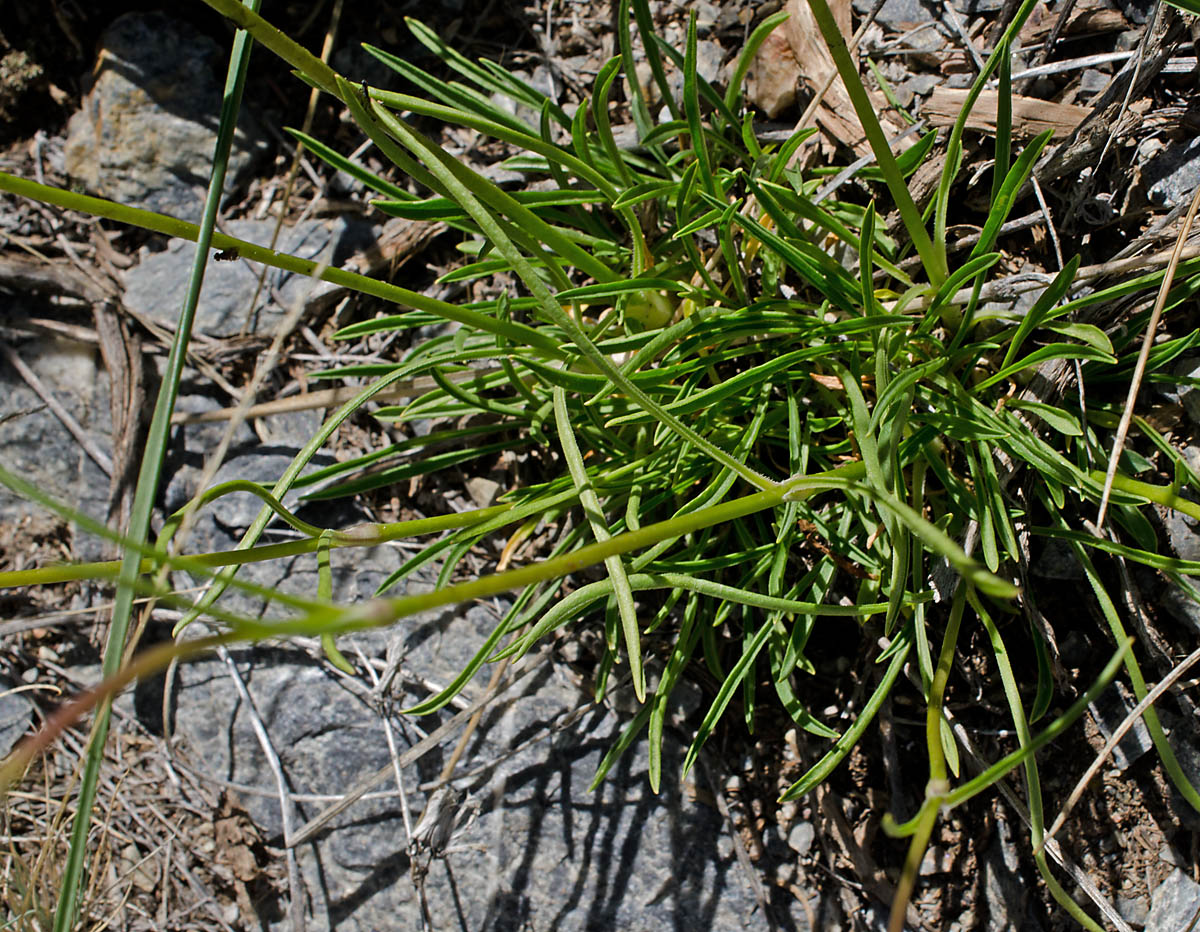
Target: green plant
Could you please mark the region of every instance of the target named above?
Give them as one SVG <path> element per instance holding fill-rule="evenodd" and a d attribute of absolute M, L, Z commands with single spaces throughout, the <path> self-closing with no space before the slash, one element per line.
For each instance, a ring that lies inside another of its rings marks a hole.
<path fill-rule="evenodd" d="M 444 81 L 373 46 L 367 49 L 429 96 L 393 93 L 352 83 L 234 0 L 206 0 L 315 86 L 339 99 L 379 149 L 422 193 L 374 175 L 309 135 L 293 133 L 304 147 L 380 194 L 374 206 L 392 216 L 441 220 L 463 233 L 470 262 L 446 277 L 464 282 L 509 273 L 522 291 L 462 306 L 286 256 L 166 218 L 1 175 L 0 188 L 194 240 L 339 283 L 400 305 L 397 314 L 344 327 L 344 339 L 452 320 L 458 328 L 412 347 L 396 364 L 349 365 L 312 377 L 378 379 L 329 419 L 270 491 L 237 482 L 206 491 L 187 510 L 207 506 L 229 491 L 254 491 L 265 506 L 235 553 L 182 557 L 169 553 L 170 529 L 156 546 L 143 543 L 148 510 L 124 536 L 124 563 L 32 571 L 0 582 L 31 585 L 76 574 L 117 579 L 125 601 L 141 590 L 220 622 L 222 634 L 148 655 L 120 671 L 106 663 L 107 688 L 68 710 L 76 715 L 139 672 L 217 643 L 319 633 L 337 664 L 336 635 L 464 599 L 514 590 L 512 607 L 453 684 L 408 711 L 421 715 L 445 706 L 485 662 L 521 655 L 551 633 L 593 623 L 605 632 L 597 695 L 624 668 L 642 708 L 602 763 L 597 781 L 644 729 L 648 733 L 651 785 L 660 787 L 663 726 L 674 687 L 700 661 L 720 683 L 684 761 L 686 770 L 736 698 L 749 729 L 761 702 L 774 702 L 829 750 L 785 795 L 798 797 L 826 779 L 862 737 L 908 663 L 926 705 L 930 779 L 920 812 L 891 831 L 913 839 L 892 921 L 898 927 L 936 817 L 1023 767 L 1039 866 L 1053 895 L 1087 928 L 1099 928 L 1056 882 L 1044 859 L 1036 749 L 1060 734 L 1124 665 L 1139 699 L 1147 690 L 1119 618 L 1086 547 L 1161 568 L 1181 582 L 1200 566 L 1157 557 L 1143 502 L 1190 510 L 1178 487 L 1193 478 L 1169 444 L 1157 445 L 1177 477 L 1169 489 L 1118 476 L 1111 514 L 1130 544 L 1083 535 L 1080 509 L 1101 500 L 1103 477 L 1092 470 L 1114 419 L 1110 407 L 1023 392 L 1036 367 L 1060 360 L 1077 366 L 1089 387 L 1128 372 L 1136 347 L 1072 316 L 1075 310 L 1158 284 L 1155 274 L 1072 299 L 1078 259 L 1067 264 L 1024 316 L 981 308 L 981 287 L 999 260 L 996 238 L 1049 135 L 1012 154 L 1002 125 L 990 208 L 979 242 L 964 259 L 947 252 L 949 198 L 962 162 L 965 115 L 992 72 L 1008 94 L 1008 47 L 1034 4 L 1026 2 L 999 41 L 950 136 L 930 232 L 905 183 L 933 142 L 894 158 L 824 1 L 811 3 L 874 151 L 905 235 L 888 234 L 871 203 L 813 202 L 819 182 L 792 164 L 807 130 L 777 148 L 760 145 L 740 97 L 745 64 L 781 17 L 769 17 L 752 35 L 723 95 L 697 75 L 694 19 L 682 54 L 652 35 L 645 2 L 624 0 L 618 9 L 619 49 L 573 115 L 494 63 L 469 61 L 416 21 L 412 32 L 463 81 Z M 1047 715 L 1055 691 L 1039 630 L 1023 633 L 1039 661 L 1031 689 L 1022 690 L 994 615 L 1012 612 L 1025 531 L 1072 541 L 1111 629 L 1117 652 L 1077 701 L 1035 735 L 1030 724 Z M 315 487 L 313 499 L 355 494 L 472 459 L 538 446 L 554 450 L 561 470 L 477 513 L 336 531 L 309 526 L 278 503 L 288 489 Z M 312 600 L 259 591 L 291 614 L 269 623 L 222 612 L 217 600 L 242 562 L 317 551 L 325 581 L 330 549 L 447 531 L 408 560 L 367 606 L 330 605 L 325 585 Z M 943 708 L 963 625 L 973 617 L 984 627 L 1020 746 L 959 787 L 958 751 Z M 309 461 L 346 417 L 389 385 L 422 376 L 437 387 L 375 416 L 396 422 L 474 418 L 466 427 L 437 427 L 423 444 L 446 444 L 452 453 L 419 459 L 405 443 L 305 474 Z M 822 617 L 853 628 L 881 670 L 856 720 L 840 734 L 806 706 L 811 642 Z M 464 126 L 513 147 L 507 166 L 553 182 L 549 190 L 506 192 L 453 158 L 421 129 L 423 119 Z M 546 557 L 506 572 L 452 585 L 459 562 L 483 538 L 515 525 L 514 540 L 575 510 L 585 520 L 566 525 Z M 622 149 L 610 125 L 617 77 L 632 72 L 639 42 L 670 113 L 657 125 L 635 80 L 628 104 L 639 145 Z M 170 566 L 213 578 L 215 586 L 194 606 L 146 575 Z M 441 565 L 435 592 L 386 598 L 395 583 L 428 565 Z M 1145 718 L 1171 779 L 1200 808 L 1150 708 Z M 278 515 L 308 537 L 294 544 L 256 547 L 259 534 Z M 1196 335 L 1157 346 L 1156 369 L 1198 341 Z M 1182 262 L 1177 296 L 1192 293 L 1200 262 Z M 943 563 L 955 572 L 952 591 L 935 596 L 933 578 Z M 40 493 L 3 470 L 0 479 L 38 501 Z M 901 265 L 912 247 L 924 273 L 910 278 Z M 148 455 L 141 487 L 153 489 L 159 465 Z M 666 69 L 683 75 L 681 99 L 674 99 Z M 571 575 L 595 564 L 605 576 L 589 582 Z M 125 635 L 115 628 L 110 654 L 119 658 Z M 518 104 L 516 115 L 492 102 L 497 94 Z"/>

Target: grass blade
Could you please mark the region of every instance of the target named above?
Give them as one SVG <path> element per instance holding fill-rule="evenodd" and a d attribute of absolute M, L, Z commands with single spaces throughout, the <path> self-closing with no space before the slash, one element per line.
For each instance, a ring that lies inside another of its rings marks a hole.
<path fill-rule="evenodd" d="M 151 517 L 162 471 L 171 419 L 182 374 L 220 201 L 252 46 L 249 35 L 240 29 L 234 37 L 214 152 L 213 162 L 187 294 L 182 308 L 157 397 L 141 463 L 126 535 L 134 546 L 127 546 L 121 562 L 115 601 L 102 666 L 103 677 L 110 678 L 117 674 L 123 657 L 142 558 L 136 546 L 147 541 Z M 91 817 L 108 730 L 111 703 L 103 701 L 97 710 L 80 783 L 77 807 L 53 926 L 54 932 L 66 932 L 76 929 Z M 248 9 L 256 8 L 260 0 L 247 0 Z"/>

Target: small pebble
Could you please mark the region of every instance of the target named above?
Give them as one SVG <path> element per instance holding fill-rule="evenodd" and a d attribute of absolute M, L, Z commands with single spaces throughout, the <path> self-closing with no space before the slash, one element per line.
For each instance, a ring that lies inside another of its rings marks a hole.
<path fill-rule="evenodd" d="M 788 832 L 787 845 L 800 856 L 804 856 L 810 849 L 815 838 L 815 829 L 809 822 L 799 822 Z"/>

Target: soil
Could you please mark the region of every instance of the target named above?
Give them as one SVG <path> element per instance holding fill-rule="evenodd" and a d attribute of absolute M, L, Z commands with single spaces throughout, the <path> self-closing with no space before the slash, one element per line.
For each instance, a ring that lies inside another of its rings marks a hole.
<path fill-rule="evenodd" d="M 738 840 L 775 902 L 816 889 L 833 892 L 863 929 L 889 907 L 907 847 L 880 829 L 885 811 L 902 820 L 915 814 L 927 774 L 922 772 L 923 707 L 914 687 L 902 684 L 886 704 L 880 722 L 823 788 L 795 803 L 778 803 L 779 794 L 810 767 L 817 754 L 782 712 L 760 707 L 752 736 L 734 706 L 709 743 L 727 778 L 725 800 Z M 100 805 L 113 812 L 98 857 L 121 882 L 90 892 L 96 915 L 108 915 L 114 928 L 254 928 L 287 912 L 282 853 L 267 846 L 232 795 L 180 783 L 154 734 L 132 709 L 119 713 Z M 1153 200 L 1137 161 L 1144 142 L 1166 147 L 1193 134 L 1199 108 L 1194 73 L 1165 77 L 1131 97 L 1141 128 L 1121 135 L 1110 159 L 1079 189 L 1052 179 L 1045 185 L 1056 227 L 1037 217 L 1004 242 L 1009 270 L 1053 268 L 1055 253 L 1083 255 L 1085 264 L 1109 260 L 1134 243 L 1168 242 L 1178 227 L 1159 224 L 1170 212 Z M 0 30 L 0 147 L 8 170 L 30 170 L 40 141 L 57 136 L 80 101 L 94 57 L 93 39 L 117 14 L 159 8 L 227 45 L 230 30 L 201 4 L 52 0 L 46 4 L 16 4 Z M 910 926 L 930 930 L 1076 928 L 1039 879 L 1018 813 L 1004 798 L 985 793 L 939 822 L 909 915 Z M 1177 797 L 1152 752 L 1121 772 L 1106 764 L 1058 838 L 1103 895 L 1128 903 L 1128 922 L 1139 929 L 1152 892 L 1176 864 L 1197 877 L 1196 815 Z M 496 2 L 429 9 L 414 3 L 345 5 L 337 47 L 353 50 L 361 40 L 413 49 L 402 16 L 414 12 L 471 58 L 490 57 L 531 72 L 553 51 L 567 88 L 586 93 L 582 61 L 593 67 L 612 54 L 611 9 L 587 1 L 544 6 L 536 0 L 523 10 Z M 104 633 L 91 622 L 65 624 L 47 617 L 54 607 L 99 605 L 109 594 L 78 584 L 2 594 L 0 668 L 14 684 L 32 670 L 70 690 L 90 678 Z M 65 852 L 60 803 L 69 796 L 70 772 L 87 732 L 73 729 L 31 777 L 32 792 L 10 799 L 4 829 L 12 856 L 2 882 L 8 906 L 53 901 L 57 876 L 45 867 Z M 1034 579 L 1034 597 L 1059 639 L 1061 691 L 1050 717 L 1073 699 L 1071 683 L 1090 683 L 1112 650 L 1102 620 L 1079 610 L 1082 583 Z M 1004 697 L 984 639 L 962 654 L 981 659 L 956 671 L 947 705 L 989 761 L 1013 749 Z M 1052 58 L 1062 60 L 1135 48 L 1148 27 L 1134 8 L 1119 10 L 1079 0 Z M 403 493 L 373 493 L 368 504 L 385 521 L 453 495 L 466 502 L 466 480 L 491 474 L 510 482 L 537 478 L 540 464 L 502 455 L 493 462 L 414 481 Z M 811 690 L 810 707 L 857 709 L 876 681 L 877 631 L 867 630 L 857 651 L 831 644 Z M 1089 717 L 1040 756 L 1046 813 L 1054 814 L 1105 740 Z M 16 569 L 71 557 L 69 528 L 33 521 L 0 526 L 0 570 Z M 943 84 L 970 68 L 966 55 L 952 51 L 887 56 L 899 34 L 882 28 L 872 38 L 894 88 L 924 74 Z M 1156 682 L 1194 642 L 1193 633 L 1156 605 L 1162 581 L 1142 579 L 1149 639 L 1159 646 L 1146 669 Z M 264 123 L 300 125 L 307 97 L 269 55 L 259 52 L 253 79 L 269 88 Z M 753 25 L 781 3 L 717 2 L 710 36 L 732 57 Z M 24 212 L 50 259 L 64 262 L 57 236 L 85 245 L 95 242 L 83 225 L 7 199 L 3 209 Z M 234 385 L 244 382 L 263 341 L 231 339 L 207 348 L 208 364 Z M 1059 103 L 1092 107 L 1078 70 L 1022 82 L 1022 93 Z M 308 47 L 318 47 L 329 16 L 322 4 L 291 3 L 272 15 Z M 421 289 L 457 260 L 452 236 L 432 236 L 412 260 L 410 287 Z M 290 155 L 278 146 L 228 216 L 244 214 L 286 173 Z M 135 855 L 168 843 L 190 852 L 168 882 L 146 874 Z M 386 441 L 385 430 L 364 416 L 339 435 L 336 455 L 359 453 Z M 112 235 L 111 255 L 90 247 L 83 254 L 103 275 L 134 255 L 144 236 Z M 313 134 L 344 150 L 350 132 L 326 98 L 316 112 Z M 816 825 L 814 843 L 799 857 L 769 841 L 810 820 Z M 957 199 L 952 230 L 967 237 L 980 226 L 979 204 L 968 195 Z M 302 172 L 291 203 L 293 215 L 332 195 Z M 1198 742 L 1190 704 L 1168 700 L 1180 740 Z M 965 30 L 974 38 L 993 28 L 1006 9 L 966 16 Z M 1015 620 L 1010 647 L 1017 669 L 1036 668 Z M 970 134 L 966 165 L 986 163 L 991 147 L 985 135 Z M 1193 439 L 1169 404 L 1154 415 L 1175 425 L 1180 445 Z M 1191 54 L 1186 28 L 1177 23 L 1168 42 L 1178 55 Z M 1041 39 L 1058 25 L 1062 4 L 1040 13 Z M 829 139 L 824 154 L 831 164 L 845 164 L 852 152 Z M 657 3 L 665 26 L 680 27 L 682 8 Z M 498 161 L 503 150 L 471 149 L 478 163 Z M 480 552 L 471 558 L 479 568 L 494 564 L 500 552 Z M 1181 310 L 1174 328 L 1192 327 L 1195 307 Z M 1038 203 L 1030 196 L 1012 216 L 1037 215 Z M 710 694 L 714 686 L 698 668 L 692 678 Z M 800 115 L 796 103 L 779 114 L 781 124 Z M 90 314 L 82 313 L 66 323 L 89 328 Z M 39 707 L 48 712 L 56 697 L 38 694 Z M 1020 801 L 1025 787 L 1013 777 L 1009 787 Z M 998 864 L 1013 883 L 992 882 Z M 160 345 L 161 335 L 145 331 L 147 345 Z M 1085 13 L 1105 28 L 1076 23 Z M 364 300 L 349 313 L 374 313 Z M 314 165 L 323 186 L 330 173 Z"/>

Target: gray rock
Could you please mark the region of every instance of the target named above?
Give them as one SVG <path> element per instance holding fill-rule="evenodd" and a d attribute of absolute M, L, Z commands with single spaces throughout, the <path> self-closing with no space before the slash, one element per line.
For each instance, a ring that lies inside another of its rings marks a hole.
<path fill-rule="evenodd" d="M 954 0 L 953 4 L 956 10 L 963 15 L 972 16 L 987 13 L 997 12 L 1003 8 L 1003 0 Z"/>
<path fill-rule="evenodd" d="M 13 368 L 0 358 L 0 389 L 4 398 L 0 413 L 32 412 L 0 425 L 0 446 L 4 465 L 54 498 L 97 520 L 105 520 L 108 504 L 109 478 L 83 451 L 78 442 Z M 111 419 L 107 375 L 96 348 L 65 340 L 45 337 L 28 343 L 9 344 L 52 394 L 68 410 L 99 449 L 111 458 Z M 15 521 L 29 514 L 45 514 L 44 510 L 0 485 L 0 520 Z M 75 556 L 86 561 L 109 556 L 111 545 L 90 536 L 75 535 Z M 15 301 L 8 309 L 15 317 L 24 312 Z"/>
<path fill-rule="evenodd" d="M 1200 180 L 1200 137 L 1193 137 L 1186 140 L 1171 143 L 1154 156 L 1143 168 L 1149 200 L 1157 206 L 1174 207 L 1187 204 Z"/>
<path fill-rule="evenodd" d="M 186 447 L 200 451 L 215 449 L 223 438 L 227 424 L 222 421 L 189 424 L 177 429 L 178 437 L 186 437 Z M 175 407 L 176 412 L 187 414 L 199 414 L 228 406 L 210 394 L 201 394 L 194 383 L 185 381 L 181 384 Z M 232 447 L 234 450 L 258 443 L 257 434 L 248 422 L 243 421 L 234 432 Z M 177 449 L 184 446 L 183 442 L 177 444 Z M 294 446 L 304 445 L 302 440 Z"/>
<path fill-rule="evenodd" d="M 1180 381 L 1173 383 L 1163 383 L 1161 390 L 1167 399 L 1181 402 L 1194 424 L 1200 424 L 1200 388 L 1183 380 L 1200 380 L 1200 361 L 1194 357 L 1186 357 L 1177 362 L 1173 370 L 1173 376 Z"/>
<path fill-rule="evenodd" d="M 1090 97 L 1100 93 L 1106 88 L 1111 80 L 1111 76 L 1096 69 L 1085 69 L 1080 76 L 1080 95 Z"/>
<path fill-rule="evenodd" d="M 1134 898 L 1122 896 L 1117 896 L 1115 903 L 1118 912 L 1127 923 L 1137 926 L 1145 926 L 1147 922 L 1150 908 L 1149 903 L 1144 896 Z"/>
<path fill-rule="evenodd" d="M 1160 513 L 1172 548 L 1176 555 L 1182 559 L 1189 560 L 1200 560 L 1200 534 L 1195 520 L 1173 509 L 1162 509 Z"/>
<path fill-rule="evenodd" d="M 914 97 L 924 97 L 930 94 L 934 87 L 941 83 L 940 76 L 928 74 L 914 74 L 897 86 L 896 91 L 898 95 L 902 95 L 901 100 L 905 95 L 910 102 Z"/>
<path fill-rule="evenodd" d="M 14 684 L 4 678 L 0 683 L 0 756 L 8 755 L 19 739 L 31 729 L 32 717 L 35 705 L 25 692 L 13 692 Z"/>
<path fill-rule="evenodd" d="M 472 477 L 466 481 L 466 489 L 474 504 L 478 507 L 483 508 L 490 507 L 495 501 L 502 489 L 499 483 L 485 477 Z"/>
<path fill-rule="evenodd" d="M 1182 870 L 1176 869 L 1151 893 L 1151 908 L 1146 921 L 1145 932 L 1179 932 L 1189 926 L 1200 909 L 1200 887 Z"/>
<path fill-rule="evenodd" d="M 173 238 L 164 252 L 144 253 L 140 262 L 125 273 L 125 304 L 131 309 L 173 326 L 177 320 L 185 297 L 195 251 L 194 243 Z M 217 336 L 233 336 L 243 330 L 257 286 L 260 266 L 243 259 L 208 263 L 194 327 Z M 282 229 L 276 250 L 311 260 L 327 259 L 335 266 L 372 242 L 373 227 L 363 222 L 351 222 L 342 216 L 331 222 L 308 220 Z M 252 331 L 269 333 L 290 308 L 280 307 L 272 295 L 277 290 L 287 305 L 304 298 L 315 285 L 309 278 L 270 268 L 256 315 L 251 316 Z M 269 244 L 275 221 L 237 220 L 224 225 L 224 232 L 237 238 L 264 245 Z"/>
<path fill-rule="evenodd" d="M 1089 712 L 1107 742 L 1137 703 L 1125 684 L 1117 682 L 1109 686 L 1094 703 L 1089 705 Z M 1114 748 L 1109 761 L 1122 772 L 1154 746 L 1144 721 L 1139 718 Z"/>
<path fill-rule="evenodd" d="M 723 46 L 718 42 L 711 40 L 700 40 L 697 44 L 697 75 L 715 86 L 721 73 L 721 67 L 725 54 Z M 675 100 L 681 100 L 684 81 L 682 71 L 671 71 L 668 80 Z"/>
<path fill-rule="evenodd" d="M 697 43 L 697 71 L 698 75 L 713 84 L 717 83 L 721 71 L 721 67 L 725 54 L 724 47 L 714 41 L 702 41 Z"/>
<path fill-rule="evenodd" d="M 185 25 L 157 12 L 126 14 L 115 21 L 100 37 L 101 53 L 94 72 L 94 80 L 80 110 L 69 121 L 64 165 L 70 175 L 104 197 L 194 221 L 199 219 L 211 166 L 222 97 L 223 76 L 219 81 L 215 72 L 224 59 L 217 45 Z M 236 184 L 266 147 L 254 120 L 243 110 L 229 166 L 228 182 Z"/>
<path fill-rule="evenodd" d="M 697 0 L 692 6 L 696 13 L 697 19 L 697 33 L 701 37 L 711 34 L 721 16 L 721 10 L 715 5 L 704 0 Z"/>
<path fill-rule="evenodd" d="M 1159 599 L 1159 603 L 1178 621 L 1191 627 L 1194 632 L 1200 633 L 1200 604 L 1186 593 L 1174 585 L 1170 583 Z"/>
<path fill-rule="evenodd" d="M 247 492 L 235 492 L 215 500 L 200 512 L 183 551 L 188 553 L 232 550 L 262 507 L 261 500 Z M 380 584 L 401 562 L 397 551 L 386 546 L 366 550 L 358 548 L 333 550 L 331 561 L 334 572 L 334 599 L 346 604 L 372 597 Z M 233 479 L 247 479 L 271 487 L 291 464 L 296 448 L 255 446 L 234 451 L 217 472 L 211 486 Z M 238 578 L 291 593 L 314 597 L 318 582 L 316 556 L 307 554 L 293 558 L 243 565 Z M 346 528 L 367 520 L 363 511 L 341 500 L 305 504 L 295 490 L 284 497 L 283 504 L 307 522 L 322 528 Z M 197 492 L 203 469 L 202 455 L 185 455 L 166 486 L 164 498 L 168 514 L 185 505 Z M 227 592 L 220 604 L 227 609 L 253 617 L 263 610 L 260 598 L 235 587 Z M 295 539 L 299 535 L 276 519 L 259 540 L 260 545 Z M 176 584 L 182 588 L 190 585 L 185 574 L 177 574 Z M 328 464 L 328 458 L 317 457 L 312 468 Z"/>
<path fill-rule="evenodd" d="M 475 820 L 456 834 L 445 864 L 434 863 L 424 882 L 435 927 L 474 929 L 560 928 L 565 929 L 768 928 L 737 863 L 720 815 L 685 795 L 676 777 L 684 746 L 669 736 L 664 748 L 664 787 L 658 797 L 649 792 L 645 743 L 634 743 L 594 793 L 587 789 L 599 762 L 625 720 L 590 699 L 546 662 L 517 687 L 518 699 L 506 696 L 489 707 L 457 768 L 463 786 L 482 809 Z M 235 652 L 294 793 L 334 794 L 389 763 L 383 721 L 362 695 L 296 650 Z M 399 800 L 395 796 L 358 802 L 336 819 L 331 830 L 297 850 L 316 929 L 420 928 L 419 901 L 410 877 L 410 863 Z M 208 660 L 180 668 L 175 729 L 182 755 L 213 776 L 262 787 L 263 794 L 241 793 L 251 815 L 269 833 L 279 834 L 281 821 L 267 764 L 222 664 Z M 406 669 L 442 683 L 455 673 L 497 623 L 494 613 L 480 606 L 402 620 L 394 629 Z M 455 740 L 454 735 L 403 774 L 414 821 L 425 800 L 416 786 L 435 780 Z M 808 929 L 804 911 L 790 895 L 776 899 L 775 909 L 794 913 L 784 927 Z M 344 637 L 343 649 L 356 640 L 368 654 L 379 654 L 386 636 L 382 632 Z M 528 743 L 569 712 L 582 707 L 582 718 L 540 742 Z M 417 740 L 406 719 L 392 719 L 400 751 Z M 414 722 L 427 732 L 447 717 L 440 713 Z M 484 668 L 466 691 L 477 696 L 491 671 Z M 324 807 L 303 802 L 300 819 L 312 818 Z"/>
<path fill-rule="evenodd" d="M 932 13 L 933 5 L 919 0 L 885 0 L 883 6 L 876 17 L 876 22 L 888 32 L 904 32 L 916 25 L 934 21 L 940 18 Z M 854 10 L 861 15 L 868 15 L 874 6 L 873 0 L 854 0 Z"/>
<path fill-rule="evenodd" d="M 874 20 L 889 32 L 905 32 L 923 23 L 935 23 L 941 20 L 941 4 L 936 0 L 884 0 L 883 6 Z M 861 16 L 866 16 L 875 6 L 874 0 L 854 0 L 854 10 Z"/>

